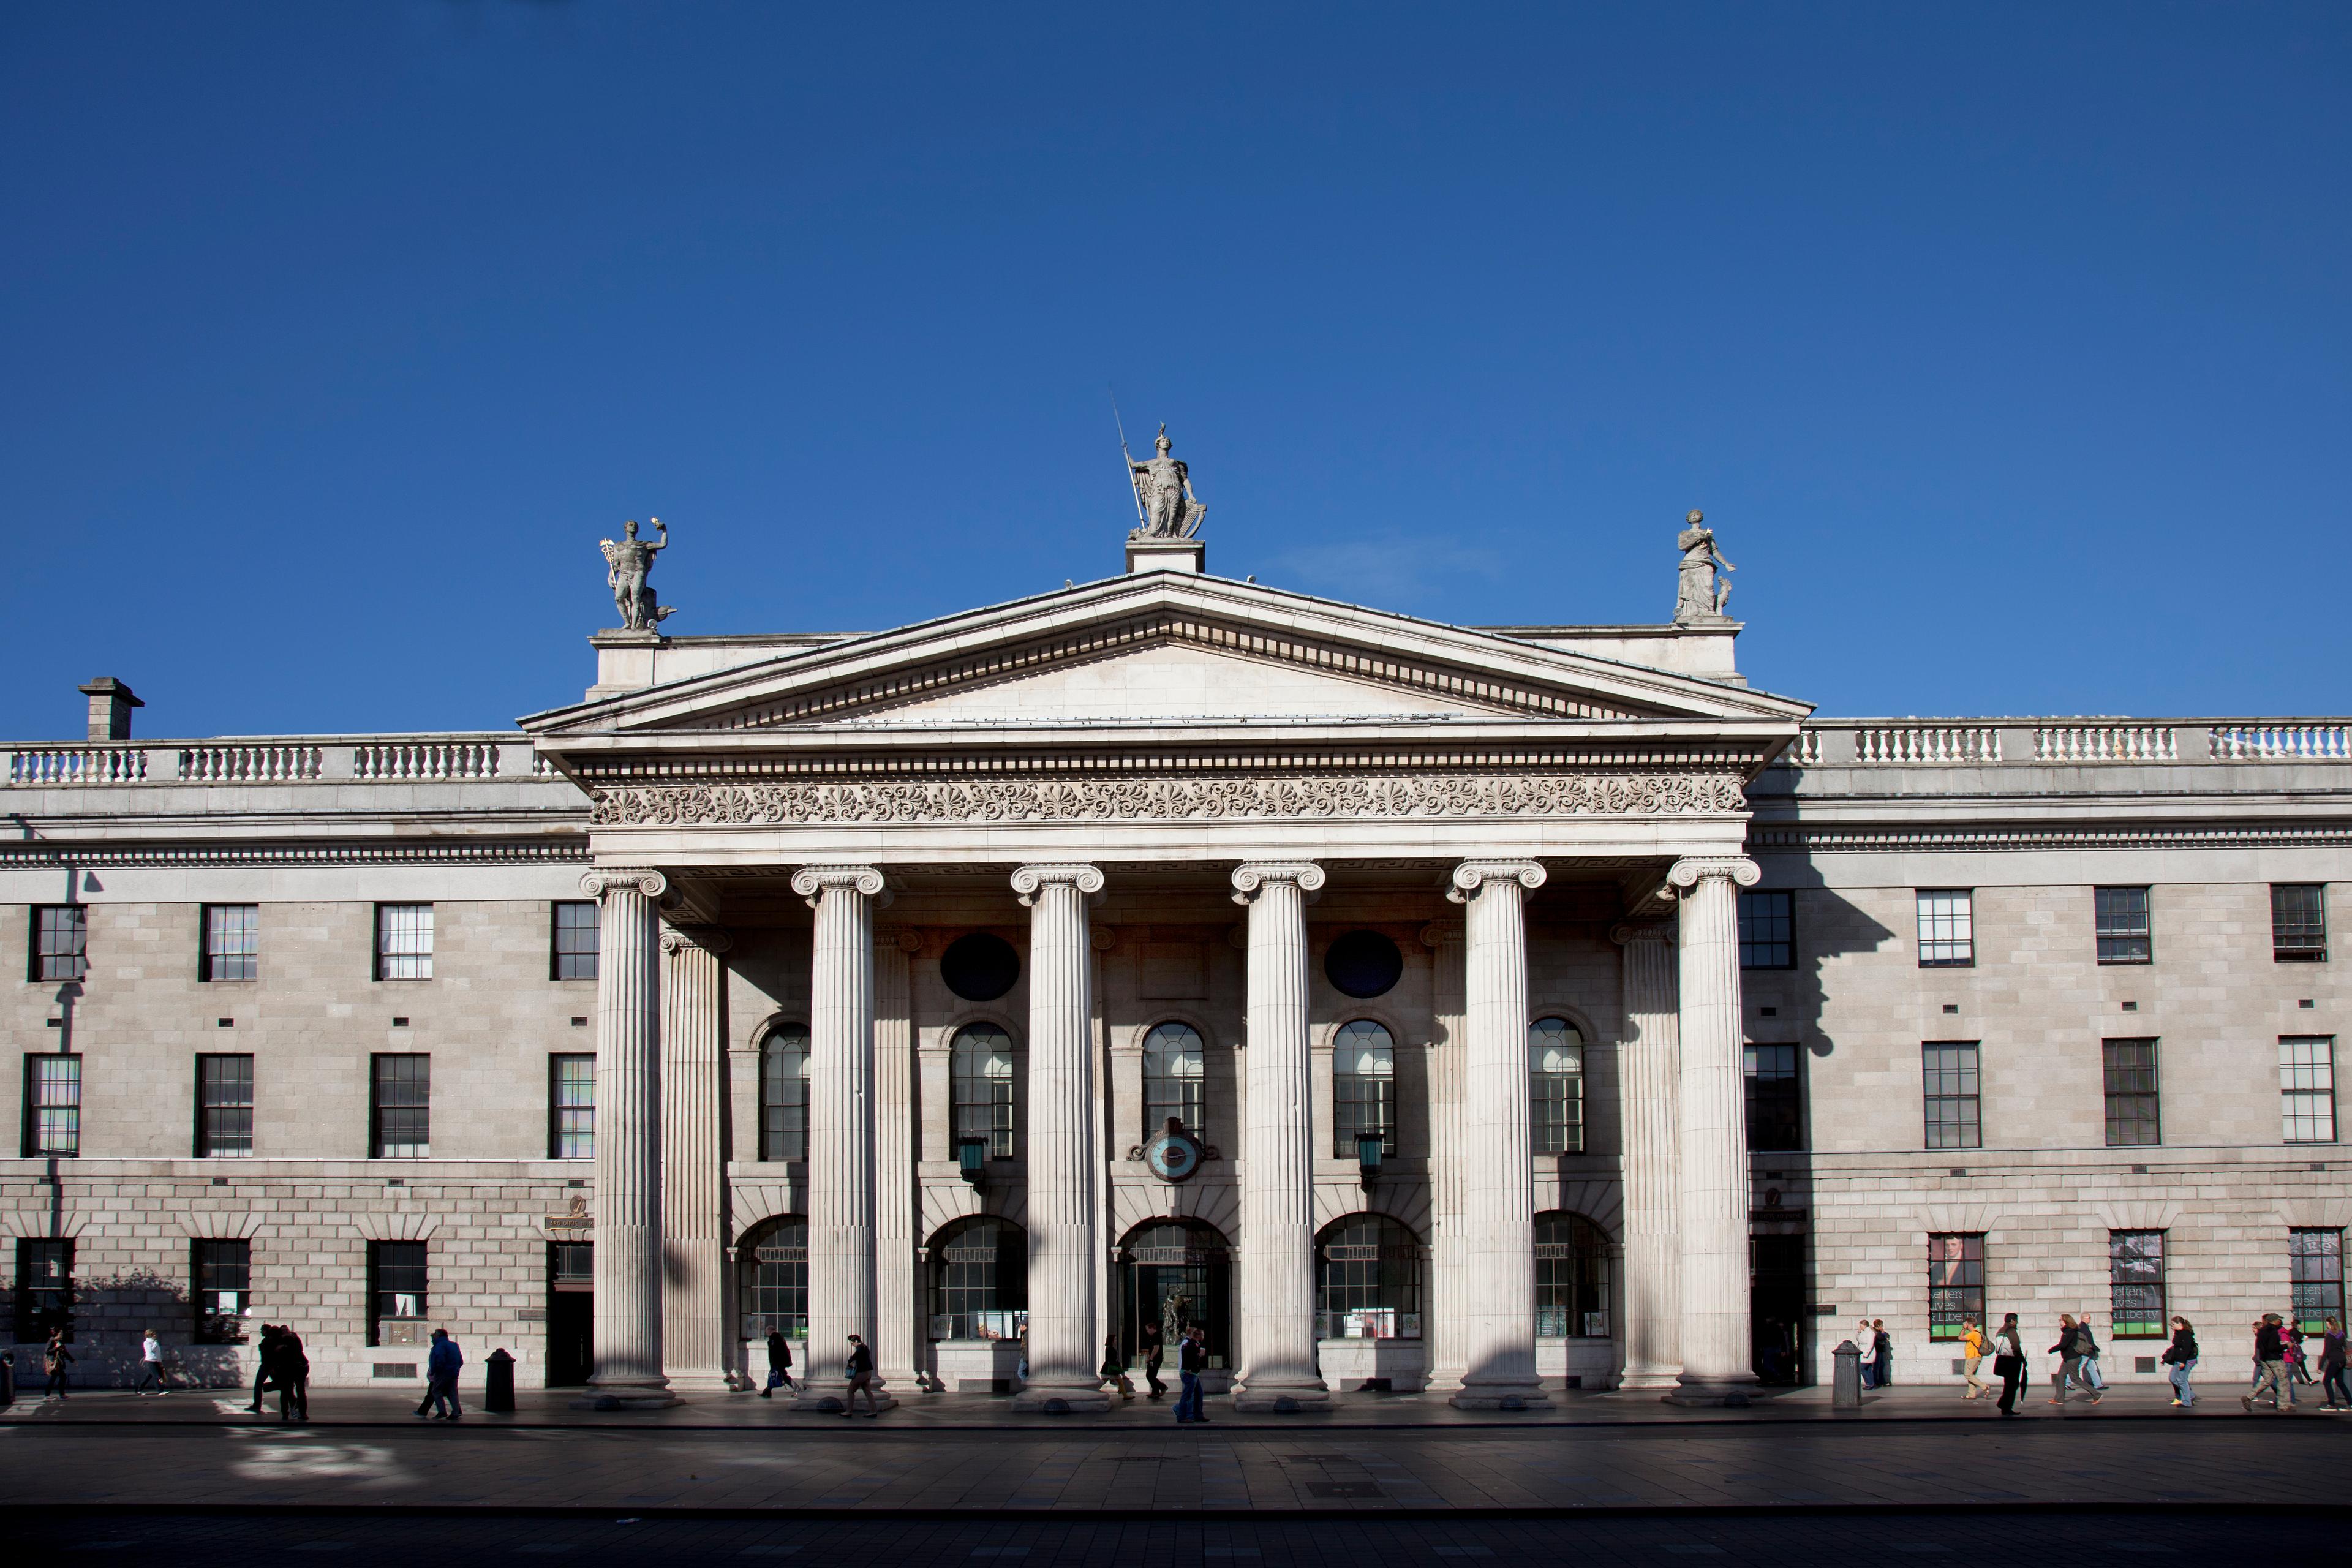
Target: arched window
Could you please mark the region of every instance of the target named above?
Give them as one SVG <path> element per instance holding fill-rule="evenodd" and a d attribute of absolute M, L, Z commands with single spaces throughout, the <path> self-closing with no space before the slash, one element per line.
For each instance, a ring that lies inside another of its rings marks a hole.
<path fill-rule="evenodd" d="M 806 1026 L 787 1022 L 770 1028 L 761 1049 L 761 1160 L 767 1161 L 802 1160 L 807 1158 L 809 1037 Z"/>
<path fill-rule="evenodd" d="M 1530 1025 L 1528 1037 L 1531 1093 L 1531 1143 L 1535 1154 L 1584 1152 L 1584 1043 L 1579 1030 L 1565 1018 L 1545 1017 Z"/>
<path fill-rule="evenodd" d="M 1328 1339 L 1420 1339 L 1421 1247 L 1415 1236 L 1402 1224 L 1386 1216 L 1359 1214 L 1333 1222 L 1318 1238 L 1318 1337 Z"/>
<path fill-rule="evenodd" d="M 1344 1025 L 1335 1036 L 1332 1064 L 1335 1157 L 1352 1160 L 1358 1157 L 1358 1139 L 1360 1134 L 1377 1133 L 1381 1139 L 1383 1155 L 1396 1155 L 1394 1047 L 1389 1030 L 1374 1021 L 1360 1019 Z"/>
<path fill-rule="evenodd" d="M 1015 1339 L 1026 1329 L 1026 1237 L 1022 1228 L 1006 1220 L 982 1216 L 965 1219 L 944 1228 L 933 1238 L 931 1249 L 931 1339 Z"/>
<path fill-rule="evenodd" d="M 1554 1210 L 1536 1216 L 1537 1335 L 1541 1338 L 1608 1337 L 1610 1289 L 1607 1238 L 1598 1225 L 1581 1215 Z"/>
<path fill-rule="evenodd" d="M 756 1341 L 780 1330 L 789 1337 L 806 1338 L 808 1306 L 808 1225 L 803 1216 L 783 1216 L 765 1221 L 747 1234 L 738 1251 L 743 1337 Z"/>
<path fill-rule="evenodd" d="M 1146 1037 L 1143 1048 L 1144 1136 L 1150 1138 L 1163 1130 L 1168 1120 L 1174 1117 L 1196 1138 L 1205 1138 L 1205 1049 L 1200 1034 L 1187 1024 L 1170 1022 L 1156 1026 Z"/>
<path fill-rule="evenodd" d="M 959 1030 L 950 1047 L 953 1142 L 977 1136 L 986 1142 L 988 1158 L 1007 1159 L 1013 1157 L 1013 1044 L 1010 1035 L 995 1025 L 979 1022 Z"/>

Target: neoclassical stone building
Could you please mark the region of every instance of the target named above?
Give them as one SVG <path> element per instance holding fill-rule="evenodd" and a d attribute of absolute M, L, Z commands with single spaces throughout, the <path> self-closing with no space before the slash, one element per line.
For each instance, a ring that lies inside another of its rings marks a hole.
<path fill-rule="evenodd" d="M 1887 1320 L 1905 1371 L 1939 1375 L 1964 1314 L 2088 1310 L 2108 1334 L 2113 1375 L 2146 1375 L 2168 1312 L 2234 1325 L 2262 1309 L 2337 1315 L 2352 1188 L 2335 1152 L 2334 1043 L 2346 997 L 2326 942 L 2330 888 L 2352 879 L 2352 763 L 2344 721 L 1828 721 L 1748 685 L 1705 580 L 1669 626 L 1456 628 L 1206 574 L 1197 540 L 1139 539 L 1120 576 L 872 636 L 600 634 L 588 696 L 494 734 L 132 740 L 129 689 L 94 681 L 87 742 L 8 749 L 0 931 L 26 965 L 5 1020 L 23 1083 L 23 1139 L 0 1177 L 16 1336 L 67 1322 L 101 1375 L 156 1326 L 192 1372 L 242 1376 L 260 1321 L 292 1323 L 327 1384 L 411 1377 L 429 1326 L 520 1358 L 522 1380 L 626 1401 L 713 1397 L 760 1368 L 769 1330 L 803 1337 L 814 1402 L 837 1395 L 845 1334 L 873 1342 L 888 1392 L 996 1390 L 1027 1408 L 1094 1408 L 1106 1341 L 1134 1360 L 1149 1330 L 1203 1329 L 1219 1386 L 1256 1408 L 1303 1408 L 1366 1384 L 1521 1409 L 1575 1386 L 1720 1399 L 1756 1382 L 1811 1381 L 1857 1315 Z"/>

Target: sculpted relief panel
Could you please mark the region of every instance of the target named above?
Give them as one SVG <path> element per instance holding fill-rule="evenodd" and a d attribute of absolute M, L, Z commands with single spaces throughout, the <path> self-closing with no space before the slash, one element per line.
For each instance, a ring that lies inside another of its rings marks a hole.
<path fill-rule="evenodd" d="M 595 789 L 593 822 L 599 826 L 740 826 L 816 824 L 945 824 L 963 822 L 1180 821 L 1230 819 L 1427 818 L 1690 815 L 1745 812 L 1746 801 L 1738 775 L 1591 773 L 1225 780 L 980 781 L 969 783 L 621 785 Z"/>

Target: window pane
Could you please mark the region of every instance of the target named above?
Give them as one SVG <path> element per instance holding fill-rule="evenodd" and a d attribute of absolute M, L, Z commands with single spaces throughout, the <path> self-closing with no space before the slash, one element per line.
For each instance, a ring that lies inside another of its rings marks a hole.
<path fill-rule="evenodd" d="M 1379 1135 L 1384 1157 L 1397 1153 L 1394 1110 L 1394 1047 L 1386 1027 L 1370 1020 L 1356 1020 L 1343 1026 L 1334 1037 L 1332 1073 L 1335 1157 L 1357 1160 L 1359 1136 Z"/>
<path fill-rule="evenodd" d="M 254 1058 L 251 1055 L 207 1055 L 197 1058 L 198 1096 L 197 1156 L 202 1157 L 247 1157 L 253 1152 L 253 1088 Z"/>
<path fill-rule="evenodd" d="M 932 1338 L 937 1339 L 994 1339 L 1017 1337 L 1026 1326 L 1026 1236 L 1019 1227 L 1004 1220 L 984 1218 L 962 1222 L 940 1233 L 931 1257 Z"/>
<path fill-rule="evenodd" d="M 1153 1137 L 1164 1130 L 1169 1118 L 1178 1119 L 1193 1136 L 1205 1138 L 1205 1047 L 1198 1032 L 1182 1023 L 1164 1023 L 1154 1027 L 1146 1037 L 1143 1047 L 1144 1137 Z"/>
<path fill-rule="evenodd" d="M 414 905 L 380 905 L 377 909 L 378 980 L 431 979 L 434 945 L 434 907 L 429 904 Z"/>
<path fill-rule="evenodd" d="M 1985 1268 L 1984 1237 L 1980 1234 L 1944 1234 L 1931 1236 L 1928 1241 L 1927 1275 L 1930 1340 L 1946 1340 L 1960 1338 L 1965 1320 L 1985 1322 Z"/>
<path fill-rule="evenodd" d="M 1009 1159 L 1014 1156 L 1013 1040 L 1003 1030 L 992 1025 L 977 1024 L 960 1030 L 951 1047 L 950 1058 L 954 1142 L 975 1137 L 985 1142 L 989 1158 Z"/>
<path fill-rule="evenodd" d="M 594 1152 L 594 1056 L 591 1054 L 561 1054 L 551 1057 L 551 1154 L 557 1159 L 593 1159 Z"/>
<path fill-rule="evenodd" d="M 1539 1338 L 1608 1337 L 1610 1287 L 1607 1238 L 1597 1225 L 1581 1215 L 1558 1212 L 1538 1215 L 1535 1222 L 1537 1288 L 1537 1333 Z"/>
<path fill-rule="evenodd" d="M 2158 1231 L 2110 1231 L 2110 1265 L 2111 1285 L 2110 1321 L 2112 1333 L 2120 1337 L 2163 1337 L 2168 1329 L 2165 1299 L 2164 1232 Z"/>
<path fill-rule="evenodd" d="M 761 1055 L 761 1160 L 773 1162 L 806 1159 L 807 1152 L 807 1117 L 809 1099 L 809 1037 L 805 1027 L 793 1023 L 772 1027 L 763 1044 Z"/>
<path fill-rule="evenodd" d="M 1917 892 L 1918 962 L 1920 967 L 1967 966 L 1973 964 L 1972 894 L 1969 890 L 1924 890 Z"/>
<path fill-rule="evenodd" d="M 1926 1120 L 1925 1146 L 1929 1149 L 1979 1147 L 1978 1047 L 1976 1043 L 1930 1043 L 1923 1046 Z"/>
<path fill-rule="evenodd" d="M 2272 890 L 2274 960 L 2282 962 L 2324 962 L 2326 958 L 2325 885 L 2273 885 Z"/>
<path fill-rule="evenodd" d="M 1579 1029 L 1563 1018 L 1552 1017 L 1537 1020 L 1529 1028 L 1531 1121 L 1532 1148 L 1537 1154 L 1582 1152 L 1584 1145 L 1584 1044 Z"/>
<path fill-rule="evenodd" d="M 1799 1076 L 1799 1047 L 1792 1044 L 1750 1044 L 1744 1048 L 1748 1142 L 1751 1152 L 1787 1152 L 1803 1149 L 1801 1085 Z"/>
<path fill-rule="evenodd" d="M 28 1157 L 43 1155 L 78 1156 L 81 1088 L 81 1057 L 71 1054 L 39 1054 L 26 1057 L 27 1114 L 25 1154 Z"/>
<path fill-rule="evenodd" d="M 198 1239 L 192 1247 L 193 1338 L 196 1343 L 234 1344 L 245 1342 L 245 1316 L 252 1304 L 250 1287 L 250 1244 L 244 1240 Z"/>
<path fill-rule="evenodd" d="M 759 1342 L 771 1332 L 781 1331 L 790 1338 L 806 1338 L 808 1311 L 808 1227 L 805 1219 L 788 1217 L 769 1222 L 752 1233 L 740 1255 L 743 1261 L 740 1293 L 743 1337 Z"/>
<path fill-rule="evenodd" d="M 386 1055 L 373 1057 L 372 1096 L 374 1158 L 429 1158 L 429 1055 L 420 1054 Z"/>
<path fill-rule="evenodd" d="M 41 1342 L 53 1330 L 63 1329 L 69 1342 L 74 1338 L 73 1291 L 73 1241 L 60 1238 L 19 1238 L 16 1249 L 15 1335 L 18 1344 Z M 16 1363 L 20 1381 L 38 1365 L 38 1359 L 19 1353 Z"/>
<path fill-rule="evenodd" d="M 2332 1142 L 2336 1139 L 2333 1101 L 2332 1037 L 2285 1037 L 2279 1041 L 2283 1126 L 2283 1140 L 2288 1142 Z"/>
<path fill-rule="evenodd" d="M 2290 1229 L 2290 1275 L 2293 1296 L 2292 1308 L 2299 1326 L 2307 1333 L 2324 1332 L 2325 1320 L 2334 1316 L 2341 1324 L 2345 1320 L 2343 1281 L 2343 1231 L 2336 1228 L 2298 1228 Z"/>
<path fill-rule="evenodd" d="M 1421 1268 L 1419 1242 L 1403 1226 L 1384 1216 L 1360 1215 L 1335 1223 L 1318 1238 L 1318 1337 L 1328 1339 L 1421 1338 L 1422 1332 L 1420 1300 Z"/>
<path fill-rule="evenodd" d="M 2148 888 L 2095 888 L 2097 961 L 2102 964 L 2147 963 L 2152 960 L 2152 945 Z"/>
<path fill-rule="evenodd" d="M 205 942 L 202 978 L 209 982 L 257 979 L 258 926 L 257 905 L 210 905 L 204 908 Z"/>
<path fill-rule="evenodd" d="M 81 978 L 88 973 L 86 909 L 79 905 L 39 907 L 36 911 L 33 978 L 38 981 L 59 981 Z"/>
<path fill-rule="evenodd" d="M 1742 969 L 1784 969 L 1793 967 L 1793 892 L 1781 890 L 1741 891 L 1738 896 L 1740 961 Z"/>
<path fill-rule="evenodd" d="M 421 1321 L 428 1315 L 430 1306 L 427 1267 L 427 1242 L 377 1242 L 370 1244 L 370 1344 L 383 1344 L 386 1322 L 416 1323 L 409 1342 L 421 1342 Z"/>
<path fill-rule="evenodd" d="M 2156 1145 L 2160 1142 L 2156 1039 L 2112 1039 L 2103 1043 L 2106 1143 L 2110 1146 Z"/>
<path fill-rule="evenodd" d="M 599 906 L 591 900 L 556 902 L 553 906 L 553 978 L 560 980 L 594 980 L 597 976 Z"/>

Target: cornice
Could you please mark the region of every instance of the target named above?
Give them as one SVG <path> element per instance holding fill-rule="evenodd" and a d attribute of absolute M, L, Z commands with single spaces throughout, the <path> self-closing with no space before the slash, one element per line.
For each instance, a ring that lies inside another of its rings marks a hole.
<path fill-rule="evenodd" d="M 586 864 L 592 857 L 585 833 L 576 839 L 559 842 L 426 842 L 361 845 L 316 843 L 203 845 L 134 843 L 118 845 L 39 841 L 0 844 L 0 869 L 43 868 L 69 866 L 79 868 L 174 868 L 477 865 L 503 866 Z"/>
<path fill-rule="evenodd" d="M 2352 847 L 2352 823 L 2338 821 L 2262 824 L 2238 822 L 2128 823 L 2105 826 L 2079 822 L 2035 824 L 1912 824 L 1751 825 L 1746 845 L 1749 854 L 1806 854 L 2179 848 Z"/>

